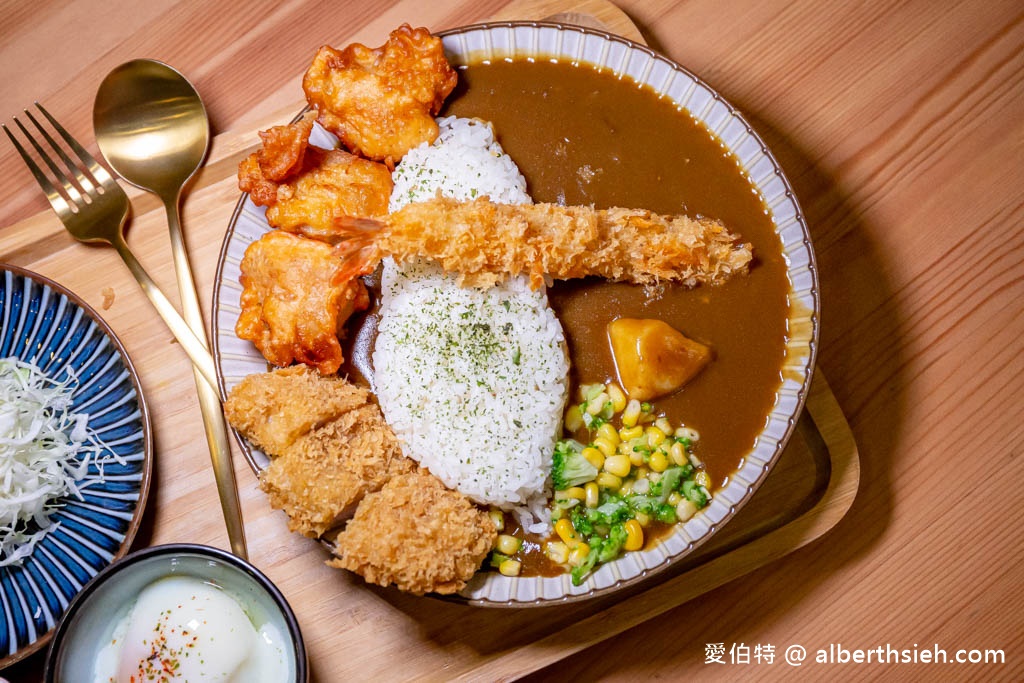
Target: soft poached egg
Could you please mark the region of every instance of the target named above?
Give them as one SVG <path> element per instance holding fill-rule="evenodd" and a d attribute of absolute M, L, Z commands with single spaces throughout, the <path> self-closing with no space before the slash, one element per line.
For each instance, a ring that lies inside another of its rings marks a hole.
<path fill-rule="evenodd" d="M 206 681 L 252 683 L 288 680 L 284 651 L 284 638 L 269 622 L 257 630 L 237 599 L 217 586 L 188 576 L 172 576 L 158 581 L 145 588 L 130 611 L 116 626 L 110 643 L 99 654 L 96 664 L 96 680 L 135 683 L 142 681 Z"/>

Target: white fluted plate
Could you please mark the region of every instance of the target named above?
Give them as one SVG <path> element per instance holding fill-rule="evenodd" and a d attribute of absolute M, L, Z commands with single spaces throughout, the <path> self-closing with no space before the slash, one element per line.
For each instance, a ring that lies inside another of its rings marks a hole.
<path fill-rule="evenodd" d="M 506 577 L 494 572 L 480 572 L 459 595 L 474 605 L 493 607 L 524 607 L 589 598 L 622 589 L 670 567 L 709 539 L 745 504 L 768 475 L 790 438 L 811 380 L 818 341 L 819 294 L 815 261 L 809 233 L 790 185 L 775 158 L 740 113 L 708 85 L 680 65 L 640 45 L 617 36 L 585 28 L 547 22 L 504 22 L 463 27 L 440 33 L 452 65 L 509 58 L 563 61 L 597 66 L 616 75 L 625 75 L 686 110 L 703 124 L 731 152 L 768 207 L 788 265 L 790 313 L 783 380 L 766 423 L 755 444 L 725 486 L 715 492 L 711 504 L 651 549 L 625 554 L 622 558 L 600 566 L 581 586 L 573 586 L 568 575 L 556 577 Z M 215 354 L 223 391 L 228 391 L 249 374 L 266 371 L 266 362 L 252 345 L 235 337 L 234 327 L 239 311 L 239 265 L 246 247 L 269 229 L 262 210 L 243 194 L 228 228 L 217 273 L 214 308 Z M 241 445 L 256 470 L 266 464 L 266 457 L 241 440 Z M 312 144 L 332 147 L 334 139 L 318 127 Z"/>

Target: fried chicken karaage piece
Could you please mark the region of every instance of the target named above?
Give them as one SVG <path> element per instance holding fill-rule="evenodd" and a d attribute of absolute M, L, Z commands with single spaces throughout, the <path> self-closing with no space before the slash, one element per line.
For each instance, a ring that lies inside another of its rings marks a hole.
<path fill-rule="evenodd" d="M 330 244 L 274 230 L 249 245 L 240 265 L 242 290 L 240 298 L 241 311 L 235 329 L 239 338 L 251 341 L 269 362 L 278 366 L 285 366 L 297 361 L 313 366 L 324 374 L 336 373 L 344 360 L 339 339 L 344 323 L 353 312 L 366 309 L 370 299 L 365 286 L 357 276 L 367 271 L 353 272 L 351 262 L 346 263 Z"/>
<path fill-rule="evenodd" d="M 318 537 L 351 516 L 366 495 L 378 490 L 393 477 L 413 471 L 417 465 L 401 453 L 400 445 L 368 391 L 339 378 L 324 377 L 302 365 L 247 377 L 233 389 L 225 404 L 225 413 L 230 424 L 244 436 L 272 456 L 270 464 L 260 475 L 260 487 L 267 493 L 271 506 L 287 512 L 290 530 L 312 537 Z"/>
<path fill-rule="evenodd" d="M 337 135 L 347 149 L 392 167 L 411 149 L 425 142 L 432 143 L 440 132 L 434 119 L 444 100 L 456 85 L 457 75 L 445 58 L 442 42 L 423 27 L 414 29 L 406 24 L 393 31 L 383 46 L 373 49 L 357 43 L 340 50 L 327 46 L 321 47 L 304 77 L 303 86 L 308 102 L 317 110 L 319 122 L 329 131 Z"/>
<path fill-rule="evenodd" d="M 486 197 L 466 202 L 441 197 L 409 205 L 380 220 L 354 220 L 347 226 L 351 237 L 345 247 L 352 261 L 371 263 L 389 255 L 401 263 L 423 258 L 436 262 L 446 271 L 460 274 L 460 284 L 485 288 L 512 276 L 527 274 L 534 289 L 542 285 L 546 276 L 559 280 L 592 276 L 647 285 L 663 281 L 693 286 L 700 283 L 719 284 L 734 274 L 747 272 L 752 256 L 752 246 L 741 241 L 716 220 L 660 215 L 645 210 L 617 208 L 598 210 L 591 207 L 550 204 L 516 205 L 491 203 Z"/>
<path fill-rule="evenodd" d="M 488 514 L 470 503 L 466 497 L 448 489 L 435 477 L 424 470 L 393 477 L 380 491 L 367 495 L 337 540 L 336 558 L 327 564 L 359 573 L 368 582 L 386 586 L 393 583 L 401 590 L 417 594 L 431 592 L 450 594 L 462 589 L 478 569 L 496 540 L 497 532 Z"/>
<path fill-rule="evenodd" d="M 346 217 L 380 216 L 388 213 L 388 204 L 393 185 L 389 170 L 382 164 L 360 158 L 341 150 L 325 150 L 308 144 L 313 124 L 311 115 L 294 124 L 274 127 L 259 133 L 263 143 L 260 149 L 241 162 L 238 175 L 240 189 L 249 194 L 255 204 L 267 207 L 266 220 L 273 227 L 319 239 L 328 239 L 335 231 L 336 222 Z"/>

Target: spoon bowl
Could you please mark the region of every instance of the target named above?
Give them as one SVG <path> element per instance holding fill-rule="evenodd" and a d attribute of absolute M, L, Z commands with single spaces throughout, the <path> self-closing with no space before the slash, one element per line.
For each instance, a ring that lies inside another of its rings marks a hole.
<path fill-rule="evenodd" d="M 187 79 L 170 66 L 154 60 L 138 59 L 126 63 L 113 70 L 103 81 L 97 94 L 94 112 L 94 126 L 98 145 L 111 167 L 128 182 L 164 197 L 173 194 L 175 199 L 182 188 L 198 169 L 206 155 L 210 139 L 207 113 L 199 94 Z"/>

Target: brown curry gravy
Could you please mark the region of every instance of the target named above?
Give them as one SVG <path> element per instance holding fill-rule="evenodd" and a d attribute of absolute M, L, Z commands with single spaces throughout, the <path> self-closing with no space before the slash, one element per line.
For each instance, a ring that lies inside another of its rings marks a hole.
<path fill-rule="evenodd" d="M 522 170 L 534 201 L 644 208 L 666 214 L 704 215 L 716 218 L 753 245 L 756 260 L 748 275 L 735 277 L 722 286 L 690 289 L 670 285 L 653 298 L 639 286 L 587 280 L 556 282 L 548 295 L 567 335 L 575 383 L 605 381 L 616 377 L 605 327 L 615 317 L 658 318 L 714 349 L 715 360 L 678 393 L 653 402 L 674 424 L 685 423 L 702 434 L 697 451 L 717 484 L 735 470 L 763 427 L 781 379 L 788 312 L 786 266 L 767 208 L 736 160 L 704 126 L 647 87 L 588 66 L 546 61 L 498 61 L 460 69 L 460 81 L 443 114 L 491 120 L 501 145 Z"/>
<path fill-rule="evenodd" d="M 683 423 L 700 431 L 701 438 L 695 449 L 718 487 L 736 469 L 764 425 L 781 379 L 788 311 L 786 265 L 767 208 L 736 160 L 703 125 L 649 88 L 586 65 L 523 60 L 473 64 L 460 70 L 460 82 L 442 114 L 491 120 L 501 145 L 522 170 L 534 201 L 645 208 L 662 213 L 712 216 L 753 244 L 755 259 L 749 274 L 715 287 L 666 286 L 653 293 L 638 286 L 593 280 L 555 282 L 548 295 L 566 333 L 572 365 L 573 401 L 578 383 L 602 382 L 616 378 L 605 327 L 616 317 L 659 318 L 714 350 L 714 361 L 680 391 L 653 404 L 676 425 Z M 350 336 L 351 371 L 368 368 L 376 317 L 372 311 Z M 528 553 L 538 566 L 523 566 L 523 574 L 551 573 L 541 552 Z"/>

